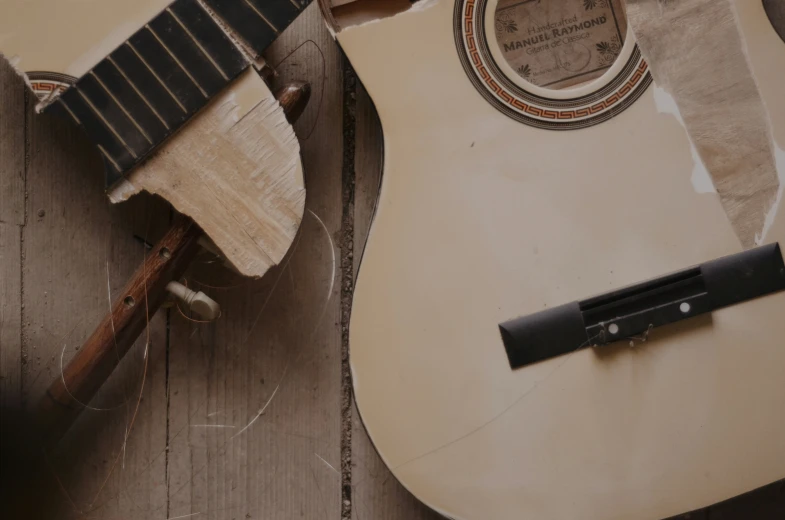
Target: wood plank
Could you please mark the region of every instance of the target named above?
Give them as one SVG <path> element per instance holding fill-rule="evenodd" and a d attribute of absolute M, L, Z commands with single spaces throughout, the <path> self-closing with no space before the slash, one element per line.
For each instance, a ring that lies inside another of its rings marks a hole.
<path fill-rule="evenodd" d="M 14 455 L 19 453 L 20 434 L 25 435 L 20 427 L 22 346 L 21 325 L 22 314 L 21 305 L 21 225 L 24 221 L 24 103 L 23 82 L 7 64 L 0 64 L 0 460 L 0 478 L 3 482 L 2 500 L 6 507 L 14 508 L 14 486 L 6 485 L 8 476 L 15 479 L 20 478 L 13 463 Z"/>
<path fill-rule="evenodd" d="M 21 403 L 21 226 L 24 222 L 24 110 L 24 84 L 8 64 L 2 62 L 0 66 L 0 414 L 12 407 L 18 407 Z"/>
<path fill-rule="evenodd" d="M 13 224 L 0 223 L 0 347 L 0 406 L 0 424 L 4 424 L 2 417 L 3 410 L 20 406 L 21 402 L 21 239 L 21 227 Z"/>
<path fill-rule="evenodd" d="M 23 347 L 27 362 L 23 368 L 23 392 L 28 406 L 37 402 L 47 385 L 60 374 L 61 355 L 66 362 L 109 309 L 109 293 L 115 296 L 144 256 L 144 243 L 133 236 L 150 232 L 168 224 L 169 206 L 150 196 L 140 196 L 123 205 L 111 206 L 103 191 L 103 166 L 98 154 L 71 122 L 29 112 L 27 138 L 30 145 L 27 209 L 30 218 L 23 230 Z M 153 479 L 162 472 L 165 448 L 165 376 L 166 319 L 162 314 L 148 327 L 150 348 L 145 359 L 146 333 L 140 339 L 90 404 L 93 409 L 86 410 L 49 458 L 53 472 L 61 482 L 64 490 L 51 498 L 57 515 L 66 516 L 90 512 L 90 518 L 114 518 L 132 511 L 153 509 L 167 498 Z M 136 412 L 139 393 L 143 398 Z"/>
<path fill-rule="evenodd" d="M 434 520 L 442 518 L 418 501 L 393 476 L 380 458 L 366 432 L 357 409 L 353 404 L 352 411 L 352 520 Z M 356 88 L 355 173 L 353 273 L 355 280 L 361 265 L 361 257 L 366 243 L 377 201 L 382 178 L 383 156 L 383 132 L 377 113 L 369 96 L 359 81 Z"/>
<path fill-rule="evenodd" d="M 338 287 L 333 259 L 339 256 L 333 238 L 341 226 L 341 93 L 340 55 L 314 3 L 278 39 L 265 58 L 278 70 L 274 88 L 289 80 L 308 80 L 313 86 L 312 101 L 295 127 L 301 142 L 308 197 L 305 217 L 294 246 L 282 263 L 258 281 L 229 277 L 208 258 L 187 276 L 188 283 L 218 300 L 222 307 L 222 316 L 212 324 L 193 323 L 172 313 L 169 386 L 169 444 L 167 478 L 169 493 L 168 516 L 194 515 L 199 518 L 338 518 L 340 510 L 340 414 L 340 343 Z"/>
<path fill-rule="evenodd" d="M 24 224 L 24 177 L 25 155 L 24 133 L 25 117 L 25 98 L 24 85 L 21 79 L 4 59 L 0 58 L 0 132 L 0 222 L 20 225 Z"/>

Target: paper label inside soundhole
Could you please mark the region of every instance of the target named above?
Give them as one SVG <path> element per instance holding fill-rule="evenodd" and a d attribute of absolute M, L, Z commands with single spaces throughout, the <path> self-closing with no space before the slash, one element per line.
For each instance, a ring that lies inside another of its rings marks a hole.
<path fill-rule="evenodd" d="M 621 0 L 499 0 L 495 13 L 495 35 L 503 56 L 510 66 L 524 79 L 538 86 L 558 90 L 584 83 L 599 77 L 609 68 L 620 54 L 626 33 L 626 21 Z"/>

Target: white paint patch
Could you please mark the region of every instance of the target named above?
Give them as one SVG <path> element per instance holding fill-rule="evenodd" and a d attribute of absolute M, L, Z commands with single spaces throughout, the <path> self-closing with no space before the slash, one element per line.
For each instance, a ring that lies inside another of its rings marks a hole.
<path fill-rule="evenodd" d="M 336 33 L 327 17 L 328 16 L 323 16 L 322 19 L 325 26 L 333 39 L 334 40 L 338 39 L 337 38 L 337 33 Z"/>
<path fill-rule="evenodd" d="M 760 235 L 756 234 L 755 241 L 756 245 L 763 244 L 768 233 L 776 218 L 783 194 L 783 190 L 785 187 L 785 151 L 776 143 L 772 143 L 772 147 L 774 151 L 775 166 L 777 170 L 779 182 L 779 187 L 776 198 L 770 209 L 766 216 L 763 229 Z"/>
<path fill-rule="evenodd" d="M 347 30 L 351 30 L 378 23 L 383 20 L 404 16 L 413 13 L 421 12 L 434 6 L 437 5 L 440 0 L 419 0 L 406 10 L 398 12 L 390 16 L 383 16 L 381 17 L 363 21 L 359 23 L 346 25 L 339 28 L 339 33 Z"/>
<path fill-rule="evenodd" d="M 716 193 L 712 178 L 709 173 L 699 155 L 689 135 L 686 131 L 686 126 L 684 122 L 674 98 L 663 88 L 654 84 L 653 88 L 655 104 L 659 112 L 673 115 L 685 129 L 690 145 L 694 165 L 691 177 L 691 181 L 696 192 L 700 194 L 707 193 Z"/>
<path fill-rule="evenodd" d="M 412 6 L 407 12 L 419 12 L 432 7 L 437 4 L 439 0 L 420 0 L 412 5 Z"/>
<path fill-rule="evenodd" d="M 137 188 L 126 179 L 122 179 L 116 183 L 112 190 L 108 192 L 109 200 L 113 203 L 119 203 L 127 200 L 132 196 L 139 192 L 139 189 Z"/>
<path fill-rule="evenodd" d="M 22 78 L 26 86 L 32 90 L 32 86 L 30 81 L 27 75 L 20 67 L 21 57 L 18 55 L 11 56 L 7 56 L 0 52 L 0 59 L 5 59 L 16 73 L 18 76 Z"/>

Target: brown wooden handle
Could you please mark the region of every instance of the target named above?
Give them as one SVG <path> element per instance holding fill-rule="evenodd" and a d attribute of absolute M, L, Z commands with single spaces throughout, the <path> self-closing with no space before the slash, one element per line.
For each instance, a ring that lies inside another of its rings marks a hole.
<path fill-rule="evenodd" d="M 287 118 L 290 123 L 294 124 L 302 114 L 310 98 L 311 92 L 310 83 L 298 81 L 286 84 L 274 92 L 274 96 L 282 107 Z"/>
<path fill-rule="evenodd" d="M 38 406 L 37 417 L 45 444 L 56 442 L 69 427 L 83 407 L 81 403 L 88 403 L 141 333 L 166 297 L 165 287 L 168 282 L 181 276 L 199 250 L 197 241 L 203 232 L 188 216 L 178 216 L 173 226 L 151 251 L 124 289 L 108 314 L 63 370 L 62 377 L 55 380 Z"/>

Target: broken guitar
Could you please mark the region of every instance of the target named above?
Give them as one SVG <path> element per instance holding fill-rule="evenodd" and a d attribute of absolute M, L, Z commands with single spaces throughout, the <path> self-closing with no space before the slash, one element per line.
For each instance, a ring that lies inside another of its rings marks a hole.
<path fill-rule="evenodd" d="M 99 2 L 61 1 L 43 7 L 42 2 L 15 0 L 3 4 L 0 27 L 4 37 L 0 51 L 20 73 L 39 98 L 38 112 L 54 112 L 80 126 L 96 146 L 104 160 L 108 196 L 116 203 L 142 190 L 161 195 L 182 213 L 159 243 L 152 248 L 107 315 L 48 390 L 37 410 L 37 418 L 45 444 L 52 445 L 61 437 L 110 374 L 133 343 L 169 294 L 209 320 L 220 314 L 216 302 L 176 282 L 202 245 L 221 252 L 230 266 L 245 276 L 259 277 L 283 258 L 294 238 L 303 215 L 305 191 L 297 140 L 289 123 L 300 115 L 310 96 L 310 86 L 303 82 L 286 85 L 273 95 L 259 72 L 267 67 L 260 55 L 308 4 L 309 0 L 253 0 L 246 2 L 227 0 L 157 0 L 137 3 L 108 0 Z M 29 27 L 49 27 L 49 41 L 62 41 L 62 46 L 43 45 Z"/>

